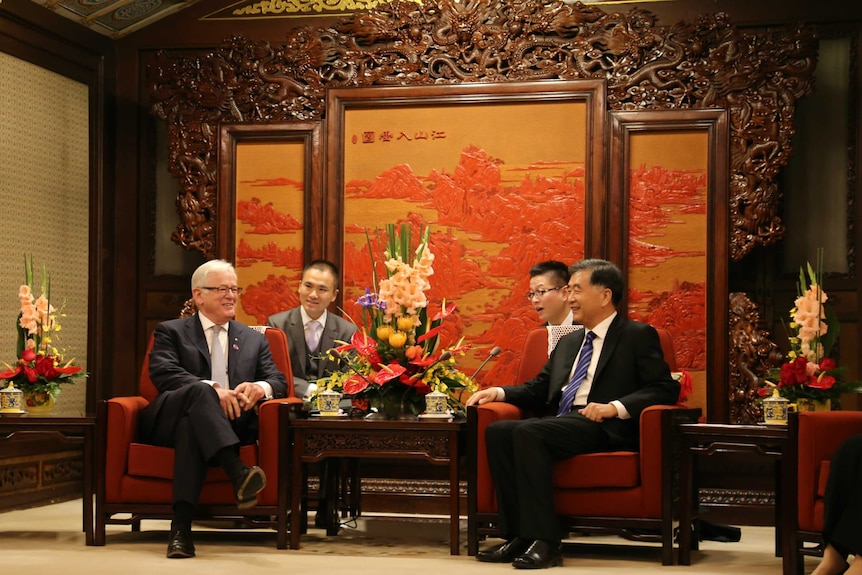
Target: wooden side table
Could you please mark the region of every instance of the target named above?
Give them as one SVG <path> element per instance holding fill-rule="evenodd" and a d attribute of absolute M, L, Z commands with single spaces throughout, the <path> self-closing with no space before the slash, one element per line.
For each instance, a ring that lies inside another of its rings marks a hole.
<path fill-rule="evenodd" d="M 303 522 L 301 518 L 308 512 L 303 495 L 307 464 L 335 457 L 360 459 L 367 458 L 420 459 L 449 467 L 450 554 L 459 555 L 460 496 L 459 491 L 459 439 L 465 431 L 466 419 L 393 420 L 374 420 L 333 417 L 315 417 L 289 420 L 286 415 L 280 419 L 281 433 L 288 434 L 287 441 L 282 437 L 283 445 L 289 445 L 290 457 L 285 457 L 279 472 L 279 490 L 290 500 L 290 549 L 298 549 Z M 279 538 L 283 537 L 284 530 L 278 528 Z M 280 520 L 286 521 L 285 514 L 280 514 Z M 277 547 L 284 548 L 280 539 Z"/>
<path fill-rule="evenodd" d="M 12 441 L 40 437 L 58 437 L 64 442 L 77 443 L 83 440 L 83 487 L 82 491 L 83 507 L 83 527 L 86 545 L 94 545 L 94 506 L 93 499 L 95 492 L 95 450 L 96 418 L 91 416 L 83 417 L 35 417 L 28 415 L 17 417 L 0 415 L 0 441 Z"/>
<path fill-rule="evenodd" d="M 782 471 L 783 455 L 787 446 L 788 434 L 786 426 L 771 426 L 724 424 L 683 424 L 678 426 L 681 444 L 680 475 L 679 565 L 690 565 L 692 549 L 698 549 L 698 539 L 693 532 L 698 516 L 697 458 L 721 454 L 751 454 L 774 461 L 775 494 L 775 542 L 776 556 L 781 556 L 781 528 L 783 524 L 785 511 L 781 502 L 788 494 L 783 493 Z"/>

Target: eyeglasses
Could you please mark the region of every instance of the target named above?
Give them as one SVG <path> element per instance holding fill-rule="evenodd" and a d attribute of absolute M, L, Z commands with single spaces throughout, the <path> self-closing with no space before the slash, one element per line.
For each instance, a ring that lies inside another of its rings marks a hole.
<path fill-rule="evenodd" d="M 242 293 L 243 289 L 242 287 L 227 287 L 225 286 L 211 287 L 204 286 L 199 289 L 210 291 L 217 291 L 220 296 L 225 296 L 229 292 L 234 295 L 238 295 Z"/>
<path fill-rule="evenodd" d="M 526 298 L 529 302 L 534 298 L 540 298 L 544 296 L 547 292 L 562 290 L 567 288 L 569 286 L 558 286 L 558 287 L 546 289 L 542 289 L 527 293 Z"/>

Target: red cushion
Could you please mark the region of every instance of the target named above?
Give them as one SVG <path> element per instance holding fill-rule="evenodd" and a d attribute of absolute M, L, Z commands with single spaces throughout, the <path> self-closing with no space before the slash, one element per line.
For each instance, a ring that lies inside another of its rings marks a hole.
<path fill-rule="evenodd" d="M 640 485 L 640 475 L 639 470 L 640 460 L 638 452 L 622 451 L 618 452 L 606 452 L 581 455 L 556 463 L 553 470 L 553 486 L 560 488 L 581 488 L 636 487 Z"/>
<path fill-rule="evenodd" d="M 133 476 L 172 480 L 174 463 L 174 449 L 138 443 L 133 443 L 129 445 L 127 474 Z M 257 465 L 257 448 L 253 444 L 240 448 L 240 457 L 248 466 Z M 222 468 L 214 467 L 208 470 L 207 477 L 208 482 L 212 481 L 227 482 L 228 478 Z"/>

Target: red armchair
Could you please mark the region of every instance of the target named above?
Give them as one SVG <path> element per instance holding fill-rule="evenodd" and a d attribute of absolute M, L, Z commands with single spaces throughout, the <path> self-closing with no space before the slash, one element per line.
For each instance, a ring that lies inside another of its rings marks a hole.
<path fill-rule="evenodd" d="M 113 398 L 99 403 L 97 416 L 98 458 L 96 497 L 95 545 L 105 545 L 105 524 L 131 525 L 133 531 L 139 531 L 141 519 L 166 519 L 172 517 L 172 480 L 174 457 L 174 449 L 149 445 L 136 442 L 139 412 L 158 394 L 148 374 L 151 339 L 141 371 L 139 396 Z M 278 406 L 282 403 L 290 403 L 301 407 L 303 401 L 295 396 L 293 380 L 285 332 L 274 328 L 261 328 L 267 337 L 275 364 L 285 375 L 288 386 L 288 397 L 265 402 L 259 408 L 259 440 L 257 445 L 242 446 L 239 457 L 248 465 L 259 465 L 267 475 L 267 487 L 258 494 L 258 505 L 248 510 L 238 510 L 232 487 L 223 469 L 210 468 L 200 500 L 199 516 L 211 518 L 238 518 L 252 524 L 279 528 L 277 518 L 287 512 L 287 502 L 278 500 L 279 445 Z M 286 546 L 286 533 L 279 533 L 279 546 Z M 259 517 L 269 517 L 269 521 L 261 521 Z"/>
<path fill-rule="evenodd" d="M 662 564 L 673 564 L 673 523 L 676 512 L 673 475 L 674 429 L 678 423 L 697 423 L 701 410 L 667 406 L 653 406 L 643 411 L 640 420 L 640 452 L 625 451 L 582 455 L 554 464 L 555 504 L 559 514 L 567 524 L 571 532 L 604 532 L 615 533 L 631 540 L 660 542 L 662 546 Z M 500 402 L 468 407 L 468 554 L 476 555 L 480 537 L 498 535 L 495 490 L 488 466 L 484 437 L 487 426 L 496 420 L 522 418 L 524 414 L 515 406 Z M 526 340 L 517 379 L 522 382 L 535 376 L 547 360 L 547 333 L 544 327 L 530 332 Z M 671 335 L 666 330 L 658 329 L 664 355 L 672 371 L 677 370 Z"/>
<path fill-rule="evenodd" d="M 855 411 L 791 413 L 788 422 L 788 443 L 783 460 L 783 504 L 786 505 L 781 535 L 784 575 L 803 575 L 804 556 L 823 556 L 823 543 L 821 532 L 823 528 L 824 497 L 831 459 L 843 440 L 852 435 L 862 434 L 862 412 Z"/>

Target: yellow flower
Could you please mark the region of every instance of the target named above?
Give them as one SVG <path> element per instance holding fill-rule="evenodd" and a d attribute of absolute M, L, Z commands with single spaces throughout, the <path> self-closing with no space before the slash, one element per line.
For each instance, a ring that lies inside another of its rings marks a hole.
<path fill-rule="evenodd" d="M 397 319 L 397 327 L 399 331 L 407 332 L 411 330 L 415 325 L 414 318 L 412 317 L 402 316 Z"/>
<path fill-rule="evenodd" d="M 377 328 L 376 332 L 378 340 L 383 341 L 388 341 L 393 332 L 392 328 L 388 325 L 382 325 Z"/>
<path fill-rule="evenodd" d="M 389 336 L 388 341 L 391 346 L 396 349 L 402 348 L 406 344 L 407 338 L 407 334 L 400 331 L 398 331 L 393 333 Z"/>

